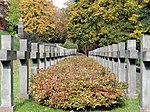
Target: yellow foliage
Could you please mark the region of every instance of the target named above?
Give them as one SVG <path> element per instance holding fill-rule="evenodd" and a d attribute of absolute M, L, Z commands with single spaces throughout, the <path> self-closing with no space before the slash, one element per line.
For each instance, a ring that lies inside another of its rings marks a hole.
<path fill-rule="evenodd" d="M 31 33 L 35 32 L 41 34 L 50 33 L 53 31 L 51 30 L 55 28 L 55 25 L 53 24 L 54 20 L 55 10 L 56 10 L 54 6 L 51 1 L 41 0 L 21 0 L 20 3 L 19 7 L 21 12 L 21 18 L 23 19 L 24 25 L 24 31 L 27 33 Z"/>
<path fill-rule="evenodd" d="M 145 3 L 148 3 L 150 1 L 148 0 L 144 0 Z"/>
<path fill-rule="evenodd" d="M 136 18 L 140 15 L 136 14 L 132 14 L 130 18 L 128 18 L 128 20 L 134 23 L 138 21 L 137 20 Z"/>

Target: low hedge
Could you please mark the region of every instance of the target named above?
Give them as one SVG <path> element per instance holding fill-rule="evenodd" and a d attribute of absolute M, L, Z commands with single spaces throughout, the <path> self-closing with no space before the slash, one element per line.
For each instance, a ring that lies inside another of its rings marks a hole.
<path fill-rule="evenodd" d="M 38 74 L 33 76 L 32 79 L 32 85 L 31 83 L 29 94 L 33 97 L 35 101 L 41 104 L 49 106 L 55 108 L 70 109 L 79 110 L 83 110 L 87 108 L 91 108 L 94 109 L 98 107 L 110 107 L 117 104 L 123 103 L 126 97 L 126 94 L 124 90 L 127 87 L 125 83 L 119 83 L 115 76 L 115 75 L 110 72 L 105 68 L 100 65 L 95 61 L 91 59 L 84 56 L 73 56 L 75 57 L 70 57 L 65 59 L 58 64 L 54 66 L 49 67 L 49 68 L 44 70 L 40 70 Z"/>

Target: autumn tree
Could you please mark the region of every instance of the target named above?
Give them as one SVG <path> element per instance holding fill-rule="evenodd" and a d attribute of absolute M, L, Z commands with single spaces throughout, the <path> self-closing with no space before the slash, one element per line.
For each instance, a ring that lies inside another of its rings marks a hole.
<path fill-rule="evenodd" d="M 133 31 L 132 35 L 136 35 L 138 39 L 141 35 L 146 35 L 144 34 L 149 35 L 150 33 L 150 1 L 148 0 L 144 0 L 142 5 L 139 5 L 138 16 L 133 20 L 136 20 L 136 23 L 134 33 Z"/>
<path fill-rule="evenodd" d="M 146 0 L 144 6 L 140 9 L 139 14 L 140 16 L 137 18 L 139 22 L 140 20 L 142 25 L 143 23 L 143 27 L 142 27 L 145 32 L 143 33 L 146 34 L 150 35 L 150 0 Z"/>
<path fill-rule="evenodd" d="M 84 53 L 87 54 L 88 50 L 93 46 L 94 42 L 98 41 L 99 39 L 97 29 L 97 24 L 95 20 L 95 17 L 93 17 L 94 10 L 91 9 L 92 6 L 94 2 L 93 2 L 82 0 L 78 1 L 73 2 L 75 3 L 70 4 L 67 12 L 68 16 L 68 23 L 69 37 L 77 43 L 79 47 L 79 50 Z"/>
<path fill-rule="evenodd" d="M 8 7 L 8 2 L 1 0 L 0 1 L 0 30 L 5 30 L 7 25 L 7 21 L 6 20 Z"/>
<path fill-rule="evenodd" d="M 53 42 L 51 41 L 56 42 L 64 42 L 66 39 L 68 34 L 67 31 L 67 27 L 66 26 L 67 22 L 66 18 L 67 18 L 65 11 L 65 9 L 58 9 L 57 7 L 54 17 L 55 30 L 54 28 L 55 32 L 53 38 L 49 41 Z"/>
<path fill-rule="evenodd" d="M 121 1 L 115 0 L 86 0 L 88 1 L 82 0 L 75 0 L 74 2 L 70 3 L 68 11 L 68 21 L 69 37 L 79 44 L 80 48 L 84 49 L 85 53 L 86 52 L 91 48 L 87 48 L 91 45 L 94 45 L 94 47 L 102 46 L 114 43 L 117 43 L 121 41 L 125 41 L 130 38 L 137 38 L 137 36 L 133 33 L 136 29 L 135 25 L 137 24 L 136 22 L 136 18 L 138 15 L 139 5 L 141 5 L 143 0 L 119 0 Z"/>
<path fill-rule="evenodd" d="M 35 41 L 45 41 L 49 40 L 53 37 L 54 33 L 55 26 L 54 21 L 55 10 L 56 10 L 54 5 L 53 5 L 52 1 L 42 0 L 21 0 L 20 5 L 19 3 L 19 7 L 21 14 L 21 18 L 23 19 L 24 25 L 24 30 L 25 32 L 30 38 L 31 39 Z"/>

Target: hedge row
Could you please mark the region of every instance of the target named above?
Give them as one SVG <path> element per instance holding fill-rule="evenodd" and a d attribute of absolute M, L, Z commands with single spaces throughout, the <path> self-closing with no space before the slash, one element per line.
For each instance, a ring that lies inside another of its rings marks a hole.
<path fill-rule="evenodd" d="M 49 67 L 49 68 L 44 70 L 40 70 L 38 74 L 33 76 L 32 79 L 32 83 L 30 87 L 30 94 L 34 99 L 37 102 L 41 104 L 49 106 L 55 108 L 70 109 L 79 110 L 83 110 L 87 108 L 91 108 L 94 109 L 98 107 L 110 107 L 115 104 L 115 105 L 124 102 L 125 98 L 126 98 L 126 94 L 124 90 L 127 87 L 125 83 L 119 83 L 114 74 L 113 74 L 107 69 L 98 64 L 97 62 L 85 56 L 73 56 L 75 57 L 70 57 L 65 59 L 58 64 L 54 66 Z"/>

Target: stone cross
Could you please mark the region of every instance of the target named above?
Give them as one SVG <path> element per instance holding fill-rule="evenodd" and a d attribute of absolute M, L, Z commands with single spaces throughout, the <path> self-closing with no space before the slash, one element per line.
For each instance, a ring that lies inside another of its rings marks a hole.
<path fill-rule="evenodd" d="M 30 54 L 31 62 L 32 63 L 31 66 L 31 74 L 34 75 L 32 74 L 37 74 L 37 69 L 39 68 L 38 65 L 38 59 L 39 55 L 38 50 L 38 45 L 39 47 L 38 43 L 31 43 L 31 50 Z"/>
<path fill-rule="evenodd" d="M 118 44 L 112 44 L 112 50 L 113 50 L 112 54 L 113 60 L 112 58 L 113 68 L 113 72 L 116 76 L 118 79 Z"/>
<path fill-rule="evenodd" d="M 141 37 L 141 86 L 140 101 L 140 112 L 150 112 L 150 36 L 144 35 L 146 36 Z"/>
<path fill-rule="evenodd" d="M 45 48 L 46 58 L 45 62 L 46 60 L 46 70 L 50 65 L 50 45 L 49 44 L 45 44 Z"/>
<path fill-rule="evenodd" d="M 55 58 L 54 53 L 55 55 L 54 50 L 54 46 L 52 45 L 50 45 L 50 49 L 51 57 L 50 62 L 51 60 L 51 65 L 52 65 L 56 64 L 54 62 L 54 56 Z"/>
<path fill-rule="evenodd" d="M 54 47 L 54 65 L 58 62 L 57 58 L 58 60 L 58 53 L 57 49 L 58 51 L 56 44 Z"/>
<path fill-rule="evenodd" d="M 118 70 L 119 81 L 121 82 L 125 82 L 126 80 L 126 74 L 125 69 L 126 71 L 125 64 L 126 55 L 125 46 L 125 42 L 120 42 L 118 45 L 119 49 L 119 53 L 118 51 L 119 55 L 118 62 L 119 69 Z"/>
<path fill-rule="evenodd" d="M 0 111 L 3 112 L 13 112 L 14 107 L 13 98 L 13 60 L 17 59 L 16 58 L 16 53 L 17 52 L 13 51 L 13 37 L 10 36 L 12 35 L 2 35 L 1 38 L 1 44 L 0 57 L 1 73 L 1 102 Z"/>
<path fill-rule="evenodd" d="M 27 39 L 20 39 L 20 49 L 21 50 L 17 51 L 17 59 L 19 59 L 19 92 L 18 97 L 21 98 L 29 98 L 28 91 L 29 75 L 29 64 L 28 59 L 30 58 L 29 54 L 29 50 L 28 41 Z"/>
<path fill-rule="evenodd" d="M 135 98 L 137 97 L 136 90 L 136 62 L 138 50 L 137 52 L 136 47 L 136 40 L 127 40 L 127 77 L 128 87 L 127 91 L 129 99 L 130 98 Z"/>
<path fill-rule="evenodd" d="M 111 72 L 112 72 L 113 68 L 112 61 L 112 45 L 109 45 L 108 48 L 108 57 L 109 65 L 108 66 Z"/>
<path fill-rule="evenodd" d="M 45 56 L 46 56 L 44 48 L 44 44 L 39 44 L 39 69 L 43 69 L 46 68 L 45 65 Z"/>

